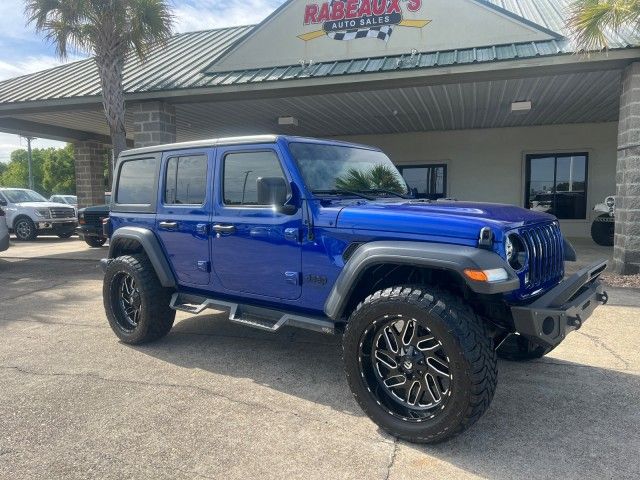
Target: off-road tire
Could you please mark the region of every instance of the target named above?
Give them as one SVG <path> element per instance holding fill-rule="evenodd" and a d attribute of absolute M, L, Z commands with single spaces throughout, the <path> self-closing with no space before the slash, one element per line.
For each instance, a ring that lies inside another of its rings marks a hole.
<path fill-rule="evenodd" d="M 358 404 L 373 421 L 390 434 L 401 439 L 416 443 L 437 443 L 451 438 L 473 425 L 484 413 L 491 403 L 497 384 L 497 361 L 490 334 L 482 320 L 459 298 L 449 293 L 430 287 L 398 286 L 375 292 L 359 304 L 348 320 L 343 339 L 343 356 L 348 383 Z M 419 422 L 406 421 L 393 415 L 379 400 L 379 396 L 369 388 L 362 372 L 359 356 L 362 340 L 373 321 L 386 315 L 401 316 L 424 322 L 445 350 L 451 375 L 449 398 L 433 418 Z"/>
<path fill-rule="evenodd" d="M 553 350 L 553 348 L 545 347 L 522 336 L 516 335 L 510 335 L 499 347 L 497 350 L 497 354 L 499 358 L 511 361 L 528 361 L 542 358 L 544 356 Z"/>
<path fill-rule="evenodd" d="M 74 232 L 67 232 L 65 233 L 58 233 L 57 236 L 61 239 L 67 239 L 73 236 Z"/>
<path fill-rule="evenodd" d="M 595 243 L 601 246 L 613 246 L 614 244 L 615 222 L 604 222 L 595 220 L 592 224 L 591 229 L 591 237 Z M 610 218 L 609 214 L 603 214 L 597 218 Z"/>
<path fill-rule="evenodd" d="M 97 237 L 85 236 L 84 241 L 85 239 L 86 244 L 92 248 L 99 248 L 103 246 L 106 242 L 106 238 Z"/>
<path fill-rule="evenodd" d="M 31 241 L 36 238 L 38 233 L 37 228 L 35 224 L 28 216 L 22 216 L 17 218 L 14 224 L 13 230 L 17 240 L 20 241 Z"/>
<path fill-rule="evenodd" d="M 172 328 L 176 312 L 169 307 L 172 291 L 162 286 L 147 256 L 143 254 L 138 254 L 127 256 L 121 256 L 111 261 L 106 270 L 103 286 L 103 297 L 105 310 L 110 326 L 123 343 L 138 344 L 154 341 L 166 335 Z M 126 322 L 126 315 L 121 307 L 120 300 L 119 283 L 121 278 L 126 276 L 132 277 L 139 292 L 140 303 L 139 318 L 136 326 L 128 329 L 123 327 Z"/>

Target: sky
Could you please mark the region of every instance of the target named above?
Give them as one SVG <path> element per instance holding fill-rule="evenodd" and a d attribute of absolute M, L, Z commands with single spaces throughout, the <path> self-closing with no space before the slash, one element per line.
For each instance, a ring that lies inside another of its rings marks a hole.
<path fill-rule="evenodd" d="M 26 25 L 26 18 L 24 14 L 24 0 L 0 0 L 0 80 L 39 71 L 59 65 L 62 61 L 55 55 L 55 48 L 34 31 L 33 27 Z M 285 0 L 170 0 L 176 20 L 175 27 L 176 33 L 221 27 L 254 24 L 259 22 L 279 6 Z M 0 133 L 0 161 L 8 162 L 12 150 L 26 147 L 26 141 L 15 135 Z M 37 138 L 31 145 L 35 148 L 44 148 L 52 146 L 64 146 L 64 143 Z M 67 61 L 74 61 L 84 57 L 83 52 L 73 52 Z"/>

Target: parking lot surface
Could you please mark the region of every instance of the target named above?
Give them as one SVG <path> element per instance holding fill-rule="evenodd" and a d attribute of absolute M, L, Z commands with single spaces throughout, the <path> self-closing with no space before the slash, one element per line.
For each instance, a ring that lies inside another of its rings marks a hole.
<path fill-rule="evenodd" d="M 342 370 L 339 339 L 296 330 L 269 334 L 228 323 L 223 313 L 195 316 L 180 313 L 171 334 L 157 343 L 135 347 L 121 344 L 109 329 L 102 306 L 101 272 L 96 262 L 107 249 L 90 249 L 80 240 L 41 239 L 31 244 L 15 244 L 0 256 L 0 479 L 55 478 L 243 478 L 367 479 L 552 478 L 640 478 L 640 353 L 640 294 L 632 290 L 612 290 L 610 304 L 597 310 L 585 326 L 544 359 L 524 364 L 501 362 L 498 389 L 491 408 L 471 430 L 449 442 L 435 446 L 422 446 L 399 442 L 379 430 L 360 410 L 350 394 Z"/>

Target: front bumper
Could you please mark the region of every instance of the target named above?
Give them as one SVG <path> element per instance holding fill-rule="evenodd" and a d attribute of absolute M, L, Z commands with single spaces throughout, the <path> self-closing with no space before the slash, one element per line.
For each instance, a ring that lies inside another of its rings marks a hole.
<path fill-rule="evenodd" d="M 81 238 L 88 237 L 97 237 L 102 238 L 104 237 L 103 230 L 102 226 L 98 227 L 92 225 L 82 224 L 77 227 L 75 231 Z"/>
<path fill-rule="evenodd" d="M 547 293 L 529 305 L 511 307 L 516 332 L 537 342 L 547 347 L 554 347 L 563 341 L 567 334 L 580 328 L 598 306 L 605 304 L 609 299 L 599 278 L 608 265 L 605 261 L 599 261 L 585 268 L 563 281 Z"/>
<path fill-rule="evenodd" d="M 74 230 L 77 226 L 77 220 L 73 219 L 62 219 L 58 220 L 45 220 L 36 222 L 36 226 L 38 230 L 67 231 Z"/>

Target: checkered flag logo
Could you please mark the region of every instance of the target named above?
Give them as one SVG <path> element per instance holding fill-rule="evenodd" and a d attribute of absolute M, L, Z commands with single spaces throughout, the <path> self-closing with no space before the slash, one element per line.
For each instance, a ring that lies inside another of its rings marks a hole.
<path fill-rule="evenodd" d="M 332 39 L 337 40 L 345 40 L 345 41 L 363 38 L 374 38 L 382 40 L 386 42 L 388 41 L 393 31 L 393 26 L 389 25 L 387 26 L 377 27 L 373 27 L 358 29 L 347 30 L 342 32 L 328 32 L 327 36 Z"/>
<path fill-rule="evenodd" d="M 343 31 L 327 32 L 327 36 L 332 39 L 337 40 L 349 41 L 350 40 L 365 38 L 373 38 L 382 40 L 386 42 L 389 40 L 393 31 L 393 25 L 388 25 L 386 26 L 372 27 L 353 29 Z M 344 2 L 344 0 L 331 0 L 332 7 L 335 2 Z M 358 7 L 361 7 L 362 0 L 358 1 Z M 387 0 L 387 5 L 391 0 Z"/>

